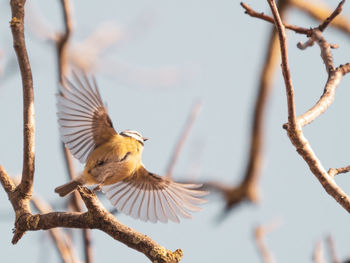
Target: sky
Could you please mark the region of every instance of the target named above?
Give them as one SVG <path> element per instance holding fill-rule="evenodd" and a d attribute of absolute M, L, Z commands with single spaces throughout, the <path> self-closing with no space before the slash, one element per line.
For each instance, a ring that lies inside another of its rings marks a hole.
<path fill-rule="evenodd" d="M 106 103 L 116 130 L 135 129 L 148 139 L 143 154 L 143 163 L 153 173 L 164 174 L 174 147 L 193 104 L 200 99 L 202 108 L 174 170 L 174 179 L 216 180 L 230 184 L 238 183 L 245 169 L 249 146 L 251 116 L 271 25 L 245 15 L 238 1 L 179 0 L 175 1 L 162 0 L 108 1 L 74 0 L 74 33 L 70 54 L 88 63 L 95 62 L 93 70 L 98 82 L 103 99 Z M 280 226 L 266 237 L 266 242 L 277 262 L 311 262 L 315 244 L 329 235 L 333 236 L 339 258 L 344 259 L 349 255 L 350 215 L 328 195 L 291 144 L 281 125 L 287 121 L 286 95 L 281 73 L 278 68 L 267 110 L 263 172 L 259 183 L 261 199 L 258 205 L 244 204 L 234 209 L 220 224 L 217 220 L 224 206 L 220 196 L 211 195 L 201 212 L 194 214 L 193 220 L 184 220 L 180 223 L 156 224 L 142 222 L 121 214 L 116 215 L 121 222 L 146 235 L 172 251 L 180 247 L 184 252 L 183 262 L 262 262 L 254 244 L 253 231 L 257 225 L 280 221 Z M 36 164 L 34 193 L 44 198 L 57 210 L 64 210 L 64 200 L 54 193 L 54 188 L 67 181 L 56 116 L 57 67 L 55 48 L 45 37 L 62 28 L 62 16 L 59 1 L 32 0 L 26 27 L 26 41 L 34 79 L 36 127 Z M 10 10 L 7 1 L 0 1 L 0 65 L 6 67 L 0 81 L 0 164 L 13 176 L 20 174 L 22 165 L 22 96 L 20 75 L 15 61 L 9 24 Z M 346 120 L 350 107 L 349 76 L 345 76 L 337 91 L 335 101 L 327 111 L 303 131 L 326 169 L 349 165 L 350 123 Z M 322 93 L 327 76 L 317 46 L 301 51 L 295 45 L 306 38 L 288 31 L 289 58 L 298 114 L 303 113 L 315 103 Z M 11 243 L 14 214 L 4 190 L 0 190 L 0 247 L 6 262 L 61 262 L 46 232 L 28 232 L 14 247 Z M 92 230 L 95 262 L 149 262 L 146 257 L 97 230 Z M 333 51 L 336 66 L 350 61 L 349 36 L 333 29 L 327 29 L 324 35 L 329 42 L 339 44 L 339 48 Z M 99 27 L 98 33 L 107 38 L 104 54 L 98 54 L 85 43 Z M 296 10 L 289 10 L 288 22 L 311 28 L 319 24 Z M 346 192 L 350 191 L 349 174 L 337 175 L 336 181 Z M 259 12 L 269 13 L 268 4 L 264 1 L 245 2 Z M 35 19 L 47 34 L 38 35 L 35 31 Z M 350 5 L 346 2 L 343 13 L 348 16 L 350 12 Z M 112 208 L 105 197 L 101 196 L 101 200 L 107 208 Z M 79 242 L 79 232 L 74 230 L 74 240 Z M 328 1 L 329 5 L 335 6 L 335 1 Z M 81 170 L 82 166 L 77 162 L 76 167 Z M 81 259 L 81 248 L 77 247 Z"/>

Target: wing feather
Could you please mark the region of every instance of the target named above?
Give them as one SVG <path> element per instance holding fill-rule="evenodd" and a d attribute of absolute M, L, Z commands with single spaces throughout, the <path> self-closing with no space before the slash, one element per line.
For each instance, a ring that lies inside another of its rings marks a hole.
<path fill-rule="evenodd" d="M 106 142 L 113 136 L 116 134 L 106 108 L 103 103 L 95 79 L 93 78 L 92 83 L 84 73 L 80 77 L 74 71 L 73 73 L 74 83 L 67 79 L 65 79 L 64 84 L 60 89 L 57 102 L 58 110 L 57 116 L 60 128 L 61 137 L 66 146 L 75 157 L 80 160 L 80 162 L 85 163 L 88 157 L 93 150 L 100 145 Z"/>
<path fill-rule="evenodd" d="M 119 211 L 138 219 L 145 221 L 150 221 L 154 223 L 158 221 L 165 223 L 169 221 L 180 222 L 179 217 L 186 218 L 192 218 L 190 212 L 200 211 L 201 209 L 198 205 L 207 202 L 201 197 L 209 193 L 197 189 L 202 185 L 177 183 L 169 179 L 149 173 L 142 165 L 133 176 L 122 181 L 111 185 L 102 186 L 103 191 L 111 202 Z"/>

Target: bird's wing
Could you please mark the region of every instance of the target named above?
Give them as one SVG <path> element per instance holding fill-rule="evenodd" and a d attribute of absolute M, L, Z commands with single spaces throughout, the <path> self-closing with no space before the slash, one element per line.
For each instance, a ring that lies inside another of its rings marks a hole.
<path fill-rule="evenodd" d="M 91 82 L 84 73 L 81 78 L 73 72 L 74 78 L 74 84 L 66 78 L 63 84 L 58 95 L 58 105 L 58 120 L 60 128 L 61 137 L 66 146 L 75 157 L 80 160 L 80 162 L 85 163 L 87 158 L 93 149 L 106 142 L 114 135 L 116 134 L 106 108 L 103 104 L 95 79 Z"/>
<path fill-rule="evenodd" d="M 112 185 L 102 186 L 102 190 L 113 205 L 120 211 L 135 218 L 145 221 L 150 221 L 154 223 L 158 221 L 165 223 L 171 220 L 175 222 L 179 222 L 179 216 L 185 218 L 193 218 L 188 212 L 195 211 L 199 211 L 202 209 L 198 205 L 207 202 L 201 197 L 209 193 L 198 189 L 201 185 L 195 184 L 187 184 L 177 183 L 168 179 L 149 173 L 142 165 L 139 170 L 132 177 Z"/>

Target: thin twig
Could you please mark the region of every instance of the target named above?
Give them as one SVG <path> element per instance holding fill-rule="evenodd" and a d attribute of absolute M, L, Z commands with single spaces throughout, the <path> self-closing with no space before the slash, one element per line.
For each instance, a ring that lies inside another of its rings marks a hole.
<path fill-rule="evenodd" d="M 338 86 L 343 75 L 343 73 L 339 71 L 335 71 L 335 67 L 334 65 L 329 43 L 324 39 L 320 31 L 316 29 L 310 37 L 311 41 L 315 41 L 320 46 L 321 52 L 321 56 L 323 59 L 326 69 L 329 74 L 329 78 L 327 82 L 322 95 L 318 102 L 305 113 L 297 117 L 298 122 L 301 127 L 303 127 L 309 124 L 319 116 L 331 105 L 334 100 L 335 93 Z"/>
<path fill-rule="evenodd" d="M 316 245 L 314 251 L 314 256 L 313 254 L 314 262 L 317 263 L 326 263 L 325 259 L 324 258 L 323 246 L 322 241 L 318 241 Z"/>
<path fill-rule="evenodd" d="M 61 33 L 57 39 L 56 45 L 57 47 L 58 67 L 59 75 L 59 81 L 62 85 L 63 81 L 63 76 L 65 76 L 67 72 L 66 73 L 67 65 L 67 46 L 71 35 L 73 30 L 73 23 L 71 13 L 71 1 L 69 0 L 61 0 L 61 4 L 63 13 L 63 18 L 65 29 L 63 33 Z"/>
<path fill-rule="evenodd" d="M 245 14 L 248 14 L 249 16 L 261 19 L 273 24 L 274 23 L 274 19 L 270 16 L 266 15 L 263 13 L 259 13 L 255 11 L 248 5 L 242 2 L 240 4 L 245 10 Z M 300 27 L 295 25 L 291 25 L 285 22 L 283 22 L 284 27 L 291 30 L 297 33 L 302 34 L 309 35 L 311 32 L 311 30 L 306 28 Z M 280 7 L 279 10 L 281 11 Z"/>
<path fill-rule="evenodd" d="M 263 263 L 273 263 L 276 261 L 275 260 L 271 252 L 268 248 L 264 240 L 265 236 L 277 228 L 280 224 L 279 222 L 275 223 L 274 221 L 274 223 L 264 226 L 259 226 L 254 229 L 254 236 L 255 242 Z"/>
<path fill-rule="evenodd" d="M 318 28 L 322 33 L 330 23 L 342 12 L 342 8 L 345 2 L 345 0 L 342 0 L 338 5 L 336 9 L 332 12 L 330 16 L 328 16 L 319 26 Z"/>
<path fill-rule="evenodd" d="M 340 260 L 339 260 L 336 252 L 335 249 L 334 241 L 331 235 L 330 234 L 327 238 L 327 242 L 329 251 L 331 258 L 332 263 L 340 263 Z"/>
<path fill-rule="evenodd" d="M 278 34 L 280 42 L 280 46 L 282 63 L 282 71 L 286 88 L 287 101 L 288 105 L 288 123 L 291 127 L 291 129 L 296 129 L 296 114 L 295 110 L 294 91 L 292 84 L 291 79 L 288 61 L 287 49 L 286 36 L 284 27 L 278 11 L 276 6 L 274 0 L 268 0 L 275 22 L 275 24 Z"/>
<path fill-rule="evenodd" d="M 290 0 L 290 4 L 301 11 L 307 14 L 313 18 L 317 20 L 322 22 L 326 20 L 326 19 L 332 11 L 331 9 L 325 6 L 319 1 L 315 1 L 295 0 Z M 349 37 L 350 35 L 350 21 L 347 16 L 341 15 L 337 15 L 335 19 L 332 21 L 331 25 L 332 27 L 340 30 L 347 34 Z"/>
<path fill-rule="evenodd" d="M 346 173 L 350 171 L 350 166 L 345 166 L 347 167 L 337 168 L 330 168 L 328 171 L 329 176 L 333 178 L 337 175 L 342 173 Z"/>
<path fill-rule="evenodd" d="M 0 165 L 0 179 L 2 186 L 7 193 L 13 193 L 15 191 L 16 187 L 16 186 L 13 181 L 12 181 L 10 177 L 8 177 L 6 172 L 4 168 Z"/>
<path fill-rule="evenodd" d="M 202 104 L 200 101 L 196 101 L 189 115 L 180 137 L 179 138 L 174 149 L 172 156 L 169 161 L 166 172 L 166 176 L 167 178 L 171 178 L 174 168 L 182 149 L 185 142 L 193 126 L 193 125 L 199 114 L 202 106 Z"/>
<path fill-rule="evenodd" d="M 284 77 L 287 94 L 288 110 L 288 125 L 284 127 L 287 129 L 287 133 L 293 145 L 296 147 L 297 151 L 306 162 L 312 172 L 317 178 L 328 194 L 332 196 L 343 208 L 350 212 L 350 198 L 335 182 L 328 174 L 315 154 L 306 138 L 303 136 L 301 121 L 295 118 L 294 100 L 293 89 L 290 78 L 287 56 L 287 49 L 284 28 L 281 21 L 274 0 L 268 0 L 275 19 L 275 23 L 279 33 L 282 58 L 282 72 Z M 321 56 L 326 65 L 330 65 L 327 69 L 329 77 L 326 85 L 331 85 L 335 89 L 338 85 L 341 79 L 349 70 L 348 65 L 343 66 L 333 69 L 330 51 L 326 48 L 326 45 L 320 45 L 321 50 Z M 311 38 L 320 39 L 321 33 L 318 29 L 314 29 Z M 321 41 L 315 41 L 319 44 Z"/>
<path fill-rule="evenodd" d="M 341 12 L 342 10 L 343 5 L 345 2 L 345 0 L 342 0 L 338 5 L 336 9 L 329 15 L 325 17 L 326 18 L 321 20 L 321 24 L 317 27 L 316 28 L 322 32 L 332 23 L 333 26 L 335 26 L 333 22 Z M 249 6 L 241 1 L 241 6 L 245 9 L 245 13 L 252 17 L 258 18 L 262 20 L 266 21 L 270 23 L 274 23 L 274 18 L 263 13 L 259 13 L 255 11 Z M 314 30 L 314 29 L 310 28 L 306 28 L 294 25 L 291 25 L 285 22 L 282 22 L 282 25 L 286 28 L 295 32 L 295 33 L 304 34 L 308 36 L 312 36 L 311 35 Z M 301 46 L 298 48 L 304 49 L 307 47 L 312 45 L 313 43 L 306 42 L 305 45 L 307 46 Z M 298 0 L 288 0 L 292 2 L 290 3 L 296 3 L 293 1 L 300 1 Z M 349 29 L 350 27 L 350 21 L 347 22 Z M 332 48 L 337 48 L 337 46 L 335 46 L 331 45 Z M 349 32 L 346 32 L 350 34 L 350 29 Z M 306 2 L 308 1 L 304 1 L 302 2 Z M 277 9 L 280 10 L 280 8 Z"/>

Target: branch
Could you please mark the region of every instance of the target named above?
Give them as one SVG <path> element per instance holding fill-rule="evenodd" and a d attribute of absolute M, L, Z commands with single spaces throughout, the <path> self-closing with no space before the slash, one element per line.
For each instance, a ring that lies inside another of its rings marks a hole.
<path fill-rule="evenodd" d="M 322 19 L 322 23 L 316 28 L 322 32 L 323 32 L 330 23 L 332 23 L 335 18 L 341 13 L 343 5 L 345 2 L 345 0 L 342 0 L 338 5 L 336 9 L 328 16 L 325 17 L 325 19 Z M 246 10 L 245 13 L 251 16 L 274 24 L 274 18 L 264 14 L 265 13 L 259 13 L 255 11 L 249 6 L 241 1 L 241 6 Z M 310 36 L 314 30 L 315 29 L 309 29 L 294 25 L 291 25 L 285 22 L 281 22 L 281 23 L 284 27 L 293 31 L 296 33 L 303 34 Z M 300 1 L 298 0 L 289 0 L 287 1 L 291 1 L 291 5 L 295 1 Z M 308 44 L 305 48 L 308 46 L 313 44 L 313 41 L 312 43 L 308 43 Z M 281 15 L 281 8 L 277 8 L 279 11 Z M 350 20 L 348 24 L 350 28 Z M 308 1 L 302 1 L 303 3 Z M 350 34 L 350 29 L 348 33 Z M 331 48 L 335 48 L 337 47 L 333 47 Z"/>
<path fill-rule="evenodd" d="M 322 22 L 323 21 L 328 17 L 331 12 L 331 9 L 327 7 L 322 5 L 319 1 L 317 2 L 301 0 L 290 0 L 290 4 L 301 11 L 306 13 L 313 18 L 317 20 Z M 350 23 L 349 19 L 345 16 L 341 15 L 337 15 L 337 17 L 332 21 L 331 26 L 338 29 L 342 31 L 348 35 L 350 35 Z"/>
<path fill-rule="evenodd" d="M 14 184 L 2 167 L 1 174 L 1 182 L 4 188 L 7 192 L 13 206 L 16 207 L 16 221 L 24 214 L 30 213 L 30 206 L 29 204 L 33 189 L 33 182 L 35 165 L 34 161 L 35 157 L 35 139 L 34 134 L 35 130 L 34 107 L 34 97 L 32 75 L 28 55 L 26 50 L 24 34 L 24 8 L 25 0 L 10 0 L 12 15 L 10 23 L 13 39 L 13 44 L 20 69 L 22 81 L 23 97 L 23 165 L 21 182 L 14 190 L 13 188 Z M 19 237 L 23 235 L 23 233 L 18 232 L 16 228 L 15 235 Z"/>
<path fill-rule="evenodd" d="M 274 0 L 268 0 L 275 22 L 276 29 L 278 33 L 280 43 L 280 47 L 282 63 L 282 72 L 286 88 L 287 101 L 288 105 L 288 123 L 292 129 L 296 129 L 296 116 L 295 109 L 294 94 L 294 90 L 292 85 L 289 67 L 288 61 L 286 37 L 285 30 L 276 6 Z"/>
<path fill-rule="evenodd" d="M 334 178 L 337 174 L 346 173 L 350 171 L 350 166 L 345 166 L 347 167 L 339 168 L 330 168 L 328 171 L 329 176 L 332 178 Z"/>
<path fill-rule="evenodd" d="M 147 236 L 140 233 L 122 224 L 102 206 L 94 192 L 84 187 L 80 187 L 79 190 L 80 195 L 88 209 L 88 211 L 84 213 L 72 212 L 73 213 L 61 212 L 54 212 L 34 215 L 28 214 L 20 218 L 16 225 L 22 232 L 29 231 L 45 230 L 58 227 L 98 229 L 108 234 L 113 238 L 138 251 L 145 254 L 152 262 L 179 262 L 182 257 L 182 251 L 179 249 L 174 252 L 172 252 L 159 245 Z"/>
<path fill-rule="evenodd" d="M 309 29 L 307 34 L 310 38 L 303 44 L 298 42 L 298 46 L 301 50 L 311 46 L 316 42 L 320 46 L 321 50 L 321 57 L 323 58 L 326 68 L 327 72 L 331 71 L 335 69 L 332 56 L 330 49 L 335 47 L 334 45 L 330 44 L 322 37 L 321 30 L 323 30 L 334 20 L 337 15 L 341 12 L 344 1 L 342 1 L 332 13 L 326 18 L 325 22 L 321 23 L 319 26 L 313 29 Z M 331 78 L 328 82 L 322 96 L 315 106 L 311 108 L 308 112 L 298 117 L 298 121 L 302 127 L 310 123 L 325 111 L 333 101 L 335 92 L 340 80 L 338 76 L 330 76 Z M 341 66 L 344 70 L 339 70 L 343 75 L 345 74 L 344 69 L 346 67 L 348 71 L 348 65 Z M 267 16 L 269 23 L 273 18 Z M 284 124 L 283 128 L 287 128 L 288 124 Z M 249 8 L 250 12 L 255 12 Z M 244 3 L 242 6 L 246 8 Z M 280 50 L 286 50 L 285 48 Z"/>
<path fill-rule="evenodd" d="M 166 176 L 167 178 L 171 178 L 176 162 L 180 154 L 184 144 L 190 132 L 192 127 L 200 112 L 202 104 L 199 100 L 194 105 L 189 115 L 180 137 L 179 138 L 177 142 L 171 158 L 170 158 L 167 169 Z"/>
<path fill-rule="evenodd" d="M 0 180 L 3 187 L 5 191 L 9 194 L 13 193 L 15 191 L 16 187 L 14 183 L 2 166 L 0 164 Z"/>
<path fill-rule="evenodd" d="M 245 14 L 247 14 L 252 17 L 258 18 L 268 22 L 274 24 L 274 19 L 270 16 L 266 15 L 263 13 L 259 13 L 255 11 L 249 6 L 246 4 L 242 2 L 240 4 L 245 10 Z M 284 27 L 291 30 L 295 32 L 296 33 L 308 35 L 311 33 L 311 30 L 306 28 L 300 27 L 295 25 L 291 25 L 285 22 L 283 22 Z M 280 7 L 279 10 L 281 11 Z"/>
<path fill-rule="evenodd" d="M 322 33 L 328 25 L 342 12 L 342 8 L 345 2 L 345 0 L 342 0 L 338 5 L 336 9 L 332 12 L 330 16 L 328 16 L 319 26 L 318 28 Z"/>
<path fill-rule="evenodd" d="M 25 0 L 11 0 L 10 2 L 12 14 L 12 18 L 10 23 L 13 39 L 13 43 L 21 73 L 23 93 L 23 166 L 21 183 L 18 187 L 21 194 L 26 197 L 26 204 L 29 210 L 29 200 L 32 193 L 34 172 L 35 166 L 34 162 L 35 156 L 35 142 L 34 133 L 35 129 L 34 108 L 34 97 L 32 75 L 30 64 L 25 44 L 24 31 L 24 8 Z"/>
<path fill-rule="evenodd" d="M 324 258 L 323 248 L 322 241 L 318 241 L 316 245 L 314 251 L 314 256 L 313 254 L 314 262 L 317 263 L 326 263 L 325 259 Z"/>
<path fill-rule="evenodd" d="M 287 48 L 284 27 L 279 16 L 274 0 L 268 0 L 268 2 L 274 15 L 276 28 L 278 29 L 282 56 L 282 71 L 284 78 L 286 89 L 288 108 L 288 124 L 283 127 L 287 129 L 287 133 L 292 143 L 301 157 L 305 160 L 313 174 L 315 175 L 328 194 L 332 196 L 343 208 L 350 212 L 350 198 L 335 182 L 328 174 L 315 154 L 306 138 L 304 136 L 302 131 L 303 123 L 305 118 L 295 118 L 294 93 L 290 77 L 287 55 Z M 311 38 L 315 38 L 321 49 L 321 56 L 327 66 L 328 77 L 327 85 L 334 89 L 337 87 L 343 75 L 347 73 L 349 69 L 349 65 L 341 66 L 337 68 L 332 67 L 332 56 L 327 45 L 320 45 L 325 42 L 319 29 L 314 29 Z M 312 112 L 323 112 L 321 106 L 314 108 Z M 312 120 L 315 118 L 311 117 L 306 119 Z"/>
<path fill-rule="evenodd" d="M 21 215 L 16 221 L 15 226 L 16 230 L 12 241 L 15 245 L 26 231 L 50 230 L 60 227 L 90 229 L 98 229 L 106 233 L 116 240 L 121 242 L 130 247 L 144 254 L 153 262 L 179 262 L 182 257 L 182 251 L 178 248 L 174 253 L 166 249 L 155 242 L 150 238 L 122 224 L 102 206 L 94 192 L 84 187 L 79 187 L 79 193 L 85 204 L 88 209 L 86 213 L 76 212 L 69 213 L 67 212 L 52 212 L 41 214 L 24 213 L 23 208 L 17 205 L 18 201 L 18 196 L 13 194 L 15 192 L 7 192 L 10 200 L 14 208 L 16 213 Z M 4 169 L 0 165 L 0 180 L 2 184 L 6 186 L 5 190 L 9 190 L 13 189 L 12 181 Z"/>
<path fill-rule="evenodd" d="M 59 81 L 62 85 L 63 81 L 63 76 L 65 76 L 67 72 L 66 73 L 67 65 L 67 45 L 68 43 L 73 30 L 73 23 L 71 13 L 71 4 L 70 0 L 61 0 L 61 2 L 64 20 L 64 24 L 65 28 L 64 33 L 63 33 L 58 36 L 56 44 L 57 48 L 57 53 L 59 68 L 58 66 L 59 74 Z"/>
<path fill-rule="evenodd" d="M 264 237 L 271 232 L 276 229 L 279 225 L 279 223 L 274 223 L 269 225 L 263 226 L 259 226 L 255 228 L 254 233 L 255 243 L 259 252 L 261 256 L 262 260 L 263 263 L 271 263 L 275 262 L 275 260 L 272 254 L 268 248 L 265 243 Z"/>
<path fill-rule="evenodd" d="M 329 251 L 332 261 L 332 263 L 340 263 L 340 260 L 339 260 L 336 252 L 335 249 L 334 241 L 331 235 L 330 234 L 327 238 L 327 242 Z"/>

